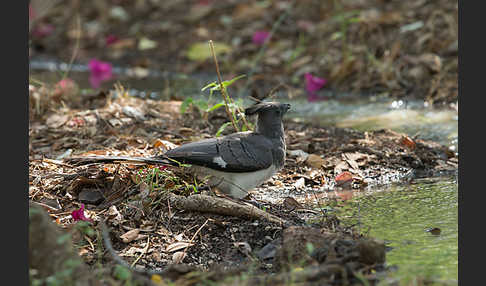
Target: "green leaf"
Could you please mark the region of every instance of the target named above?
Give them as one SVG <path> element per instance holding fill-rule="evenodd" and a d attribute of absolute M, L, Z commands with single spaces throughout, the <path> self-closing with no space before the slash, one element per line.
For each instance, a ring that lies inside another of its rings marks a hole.
<path fill-rule="evenodd" d="M 192 104 L 193 100 L 190 96 L 189 98 L 188 98 L 181 104 L 180 109 L 180 113 L 183 114 L 184 114 L 190 104 Z"/>
<path fill-rule="evenodd" d="M 222 101 L 221 103 L 218 103 L 214 105 L 210 108 L 206 111 L 208 112 L 211 112 L 225 105 Z"/>
<path fill-rule="evenodd" d="M 215 81 L 208 84 L 201 89 L 201 91 L 203 91 L 210 87 L 211 87 L 211 91 L 220 90 L 220 85 L 216 82 L 218 81 Z M 245 73 L 244 75 L 240 75 L 230 80 L 223 81 L 222 84 L 224 88 L 228 87 L 229 86 L 235 82 L 235 81 L 244 77 L 246 77 Z"/>
<path fill-rule="evenodd" d="M 221 125 L 216 134 L 216 137 L 220 136 L 220 135 L 224 130 L 227 126 L 231 124 L 231 122 L 227 122 L 225 123 L 222 125 Z"/>
<path fill-rule="evenodd" d="M 213 82 L 212 82 L 202 88 L 201 91 L 203 91 L 210 87 L 217 86 L 217 82 L 215 81 Z"/>
<path fill-rule="evenodd" d="M 212 54 L 209 46 L 207 42 L 199 42 L 192 45 L 191 45 L 189 49 L 187 50 L 186 55 L 190 60 L 202 62 L 211 57 L 212 57 Z M 223 43 L 214 42 L 214 51 L 216 55 L 226 53 L 231 51 L 231 46 L 227 45 Z"/>
<path fill-rule="evenodd" d="M 232 84 L 237 80 L 242 78 L 246 76 L 245 74 L 238 76 L 230 80 L 224 81 L 222 82 L 224 87 L 230 86 Z"/>

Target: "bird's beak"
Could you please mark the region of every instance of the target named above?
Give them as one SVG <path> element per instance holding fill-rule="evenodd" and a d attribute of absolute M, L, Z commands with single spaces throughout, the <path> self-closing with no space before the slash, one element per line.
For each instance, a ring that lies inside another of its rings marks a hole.
<path fill-rule="evenodd" d="M 283 104 L 282 109 L 284 114 L 285 113 L 291 108 L 291 105 L 289 104 Z"/>

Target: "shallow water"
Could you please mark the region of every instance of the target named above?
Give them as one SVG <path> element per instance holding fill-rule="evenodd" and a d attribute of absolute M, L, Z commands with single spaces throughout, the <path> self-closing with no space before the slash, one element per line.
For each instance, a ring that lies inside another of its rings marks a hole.
<path fill-rule="evenodd" d="M 367 194 L 360 194 L 345 202 L 344 208 L 338 210 L 338 215 L 346 225 L 358 224 L 362 233 L 368 232 L 369 236 L 384 240 L 391 249 L 386 256 L 387 266 L 396 265 L 398 270 L 392 276 L 404 281 L 415 276 L 444 280 L 458 280 L 458 185 L 455 177 L 440 178 L 418 179 L 406 184 L 390 186 L 378 192 L 374 191 Z M 436 227 L 441 230 L 439 236 L 425 230 Z"/>

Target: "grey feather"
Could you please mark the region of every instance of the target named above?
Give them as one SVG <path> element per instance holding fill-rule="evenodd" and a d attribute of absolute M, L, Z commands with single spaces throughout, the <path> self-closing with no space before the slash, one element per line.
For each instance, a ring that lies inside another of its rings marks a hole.
<path fill-rule="evenodd" d="M 267 168 L 273 163 L 272 148 L 272 142 L 264 136 L 250 132 L 237 133 L 221 138 L 216 138 L 203 140 L 186 144 L 174 149 L 167 151 L 164 156 L 186 164 L 191 164 L 229 172 L 249 172 Z"/>

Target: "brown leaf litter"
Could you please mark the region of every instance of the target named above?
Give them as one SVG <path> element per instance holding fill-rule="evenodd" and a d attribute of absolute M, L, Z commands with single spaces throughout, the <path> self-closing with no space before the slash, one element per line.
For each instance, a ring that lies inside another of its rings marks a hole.
<path fill-rule="evenodd" d="M 221 269 L 237 269 L 257 262 L 260 275 L 269 272 L 276 273 L 286 262 L 281 261 L 289 238 L 299 245 L 306 245 L 305 241 L 314 242 L 310 234 L 301 235 L 307 240 L 301 242 L 296 235 L 285 236 L 292 226 L 298 228 L 304 226 L 310 217 L 317 223 L 311 228 L 298 231 L 315 233 L 316 241 L 330 241 L 321 247 L 318 242 L 309 254 L 296 254 L 307 258 L 303 260 L 305 268 L 299 279 L 305 279 L 316 273 L 321 273 L 323 281 L 341 282 L 347 279 L 356 279 L 351 272 L 360 269 L 371 275 L 369 279 L 374 279 L 371 269 L 382 271 L 383 256 L 361 248 L 368 239 L 340 225 L 337 218 L 312 210 L 308 206 L 316 203 L 325 204 L 327 196 L 335 191 L 343 199 L 350 197 L 336 185 L 336 176 L 345 172 L 353 179 L 350 188 L 359 191 L 367 185 L 387 183 L 411 174 L 427 175 L 457 171 L 458 158 L 439 144 L 414 138 L 415 148 L 403 144 L 403 134 L 385 130 L 364 133 L 341 128 L 322 128 L 290 121 L 285 121 L 288 153 L 284 170 L 255 190 L 252 195 L 258 207 L 250 206 L 255 210 L 240 216 L 233 216 L 242 204 L 196 192 L 190 185 L 195 181 L 180 168 L 166 168 L 129 164 L 101 164 L 75 167 L 57 158 L 71 148 L 73 156 L 94 154 L 137 156 L 152 156 L 176 145 L 213 136 L 219 126 L 191 112 L 182 117 L 178 111 L 181 102 L 166 102 L 126 98 L 118 98 L 96 109 L 84 111 L 63 108 L 59 112 L 70 118 L 82 118 L 86 125 L 47 125 L 50 114 L 30 122 L 29 131 L 29 199 L 46 210 L 53 221 L 65 229 L 74 224 L 70 213 L 85 202 L 87 216 L 96 221 L 107 219 L 114 248 L 128 263 L 149 269 L 162 269 L 172 263 L 184 263 L 210 272 L 215 282 L 225 275 L 217 276 Z M 87 244 L 79 253 L 87 264 L 95 264 L 97 239 L 81 236 L 78 242 Z M 131 118 L 132 114 L 123 112 L 124 106 L 131 106 L 141 111 L 154 110 L 159 116 L 146 112 L 144 118 Z M 266 254 L 259 258 L 253 255 L 263 250 Z M 222 212 L 222 206 L 228 203 L 234 204 Z M 262 249 L 275 249 L 267 253 Z M 276 276 L 278 281 L 286 277 Z M 380 245 L 372 243 L 374 249 Z M 253 279 L 264 279 L 257 275 Z M 333 251 L 328 245 L 336 246 Z"/>

